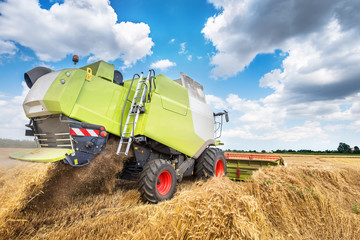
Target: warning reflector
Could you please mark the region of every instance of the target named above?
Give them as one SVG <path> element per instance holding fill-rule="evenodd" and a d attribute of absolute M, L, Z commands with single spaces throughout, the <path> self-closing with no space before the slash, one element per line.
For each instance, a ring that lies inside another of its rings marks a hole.
<path fill-rule="evenodd" d="M 70 129 L 70 133 L 71 135 L 80 136 L 90 136 L 97 137 L 99 136 L 99 132 L 101 131 L 92 129 L 77 128 L 72 128 Z"/>

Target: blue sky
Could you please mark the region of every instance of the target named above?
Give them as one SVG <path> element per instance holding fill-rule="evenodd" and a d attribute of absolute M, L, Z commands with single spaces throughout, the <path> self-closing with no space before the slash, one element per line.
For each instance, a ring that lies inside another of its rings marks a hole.
<path fill-rule="evenodd" d="M 204 86 L 208 103 L 217 111 L 225 109 L 229 111 L 231 122 L 224 126 L 223 139 L 226 148 L 251 150 L 300 149 L 324 150 L 337 148 L 339 142 L 345 142 L 352 146 L 359 145 L 360 109 L 360 48 L 359 1 L 353 0 L 237 0 L 156 1 L 134 0 L 130 1 L 82 0 L 57 1 L 53 0 L 9 0 L 0 2 L 0 138 L 22 139 L 27 120 L 23 113 L 21 105 L 28 88 L 23 83 L 23 73 L 39 65 L 47 66 L 55 70 L 72 67 L 71 56 L 77 53 L 80 57 L 79 67 L 100 59 L 111 62 L 121 71 L 126 79 L 137 73 L 151 68 L 173 79 L 179 78 L 179 73 L 184 72 Z"/>

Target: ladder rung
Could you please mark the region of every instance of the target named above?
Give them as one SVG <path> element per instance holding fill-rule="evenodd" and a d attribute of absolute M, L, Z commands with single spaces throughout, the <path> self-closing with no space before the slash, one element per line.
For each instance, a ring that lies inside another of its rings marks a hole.
<path fill-rule="evenodd" d="M 146 78 L 142 78 L 143 74 L 140 76 L 132 101 L 128 99 L 126 100 L 131 102 L 131 106 L 129 110 L 128 116 L 126 121 L 124 125 L 124 132 L 122 132 L 122 134 L 119 145 L 117 150 L 117 154 L 123 154 L 127 155 L 130 149 L 131 144 L 134 140 L 134 130 L 136 127 L 137 122 L 139 115 L 140 114 L 145 112 L 145 108 L 143 105 L 142 101 L 144 97 L 145 95 L 146 97 L 146 91 L 148 88 L 147 84 L 149 79 L 151 80 L 150 73 L 149 71 L 149 76 Z M 126 147 L 124 152 L 119 152 L 124 145 Z M 129 125 L 133 125 L 130 128 Z M 131 129 L 131 132 L 127 132 L 130 131 Z M 127 135 L 128 137 L 124 136 Z"/>

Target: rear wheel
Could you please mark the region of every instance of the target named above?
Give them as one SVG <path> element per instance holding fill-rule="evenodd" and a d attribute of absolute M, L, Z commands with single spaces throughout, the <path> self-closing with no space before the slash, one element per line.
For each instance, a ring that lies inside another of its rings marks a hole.
<path fill-rule="evenodd" d="M 227 171 L 226 166 L 226 160 L 224 154 L 221 149 L 215 148 L 207 148 L 196 161 L 195 168 L 195 173 L 198 178 L 208 178 L 213 176 L 220 177 L 225 176 Z"/>
<path fill-rule="evenodd" d="M 142 199 L 149 202 L 154 203 L 172 198 L 176 190 L 176 173 L 173 166 L 165 160 L 160 159 L 156 159 L 147 163 L 144 168 L 140 175 L 139 184 L 139 189 Z"/>

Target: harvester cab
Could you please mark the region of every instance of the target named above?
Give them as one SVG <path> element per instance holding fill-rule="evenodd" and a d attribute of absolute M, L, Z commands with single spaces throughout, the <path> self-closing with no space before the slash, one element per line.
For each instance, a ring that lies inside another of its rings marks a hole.
<path fill-rule="evenodd" d="M 127 156 L 124 166 L 119 178 L 138 181 L 140 194 L 144 200 L 154 203 L 171 198 L 175 192 L 176 184 L 186 176 L 194 175 L 200 178 L 215 176 L 220 177 L 226 174 L 226 162 L 223 151 L 215 147 L 221 143 L 217 140 L 221 135 L 223 117 L 228 121 L 227 111 L 215 114 L 205 100 L 205 94 L 201 85 L 183 73 L 180 73 L 180 79 L 172 80 L 161 74 L 155 75 L 154 69 L 144 74 L 135 74 L 132 79 L 124 81 L 120 72 L 114 69 L 114 65 L 101 61 L 96 62 L 80 68 L 75 68 L 78 58 L 73 56 L 74 68 L 56 71 L 42 67 L 34 68 L 25 74 L 25 80 L 30 90 L 24 101 L 23 106 L 26 115 L 30 120 L 26 134 L 33 136 L 39 148 L 9 154 L 11 158 L 30 161 L 52 162 L 61 161 L 75 167 L 88 165 L 97 154 L 103 153 L 109 137 L 118 138 L 119 144 L 115 154 Z M 214 135 L 214 125 L 218 132 Z M 214 119 L 221 117 L 220 122 Z"/>

